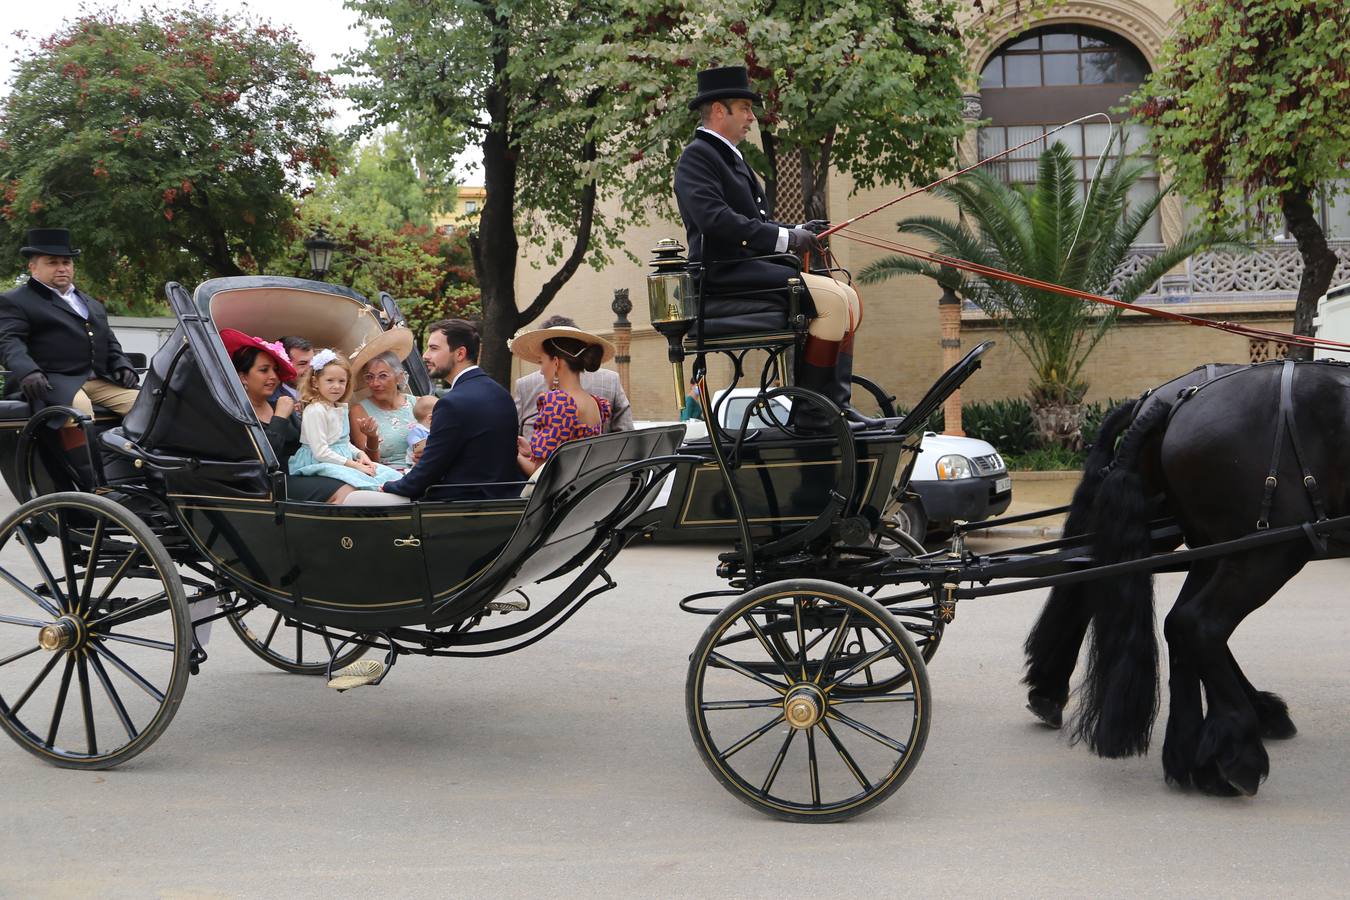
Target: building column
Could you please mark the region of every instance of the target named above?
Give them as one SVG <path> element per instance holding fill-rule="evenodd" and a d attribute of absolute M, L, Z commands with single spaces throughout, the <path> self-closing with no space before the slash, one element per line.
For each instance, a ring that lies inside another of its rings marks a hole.
<path fill-rule="evenodd" d="M 610 307 L 617 317 L 613 325 L 615 351 L 615 363 L 625 395 L 632 397 L 630 385 L 630 371 L 631 323 L 627 317 L 632 309 L 628 288 L 619 288 L 614 290 L 614 300 Z"/>
<path fill-rule="evenodd" d="M 961 328 L 961 301 L 950 288 L 944 287 L 943 292 L 938 301 L 941 332 L 942 359 L 944 371 L 949 369 L 960 361 L 962 355 Z M 944 434 L 961 437 L 965 435 L 962 427 L 961 392 L 958 388 L 944 402 Z"/>

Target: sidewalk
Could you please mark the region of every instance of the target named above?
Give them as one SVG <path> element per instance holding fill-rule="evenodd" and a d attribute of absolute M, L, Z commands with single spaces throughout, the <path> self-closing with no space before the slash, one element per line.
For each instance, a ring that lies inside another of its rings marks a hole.
<path fill-rule="evenodd" d="M 1025 514 L 1069 504 L 1081 476 L 1079 471 L 1014 472 L 1010 473 L 1013 482 L 1012 501 L 1009 508 L 1001 517 Z M 1050 539 L 1060 538 L 1066 516 L 1060 514 L 994 528 L 982 533 L 990 536 Z"/>

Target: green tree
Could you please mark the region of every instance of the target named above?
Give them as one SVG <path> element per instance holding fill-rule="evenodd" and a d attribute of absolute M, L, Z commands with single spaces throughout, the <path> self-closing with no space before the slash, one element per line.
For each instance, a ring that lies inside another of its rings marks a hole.
<path fill-rule="evenodd" d="M 294 196 L 309 176 L 335 168 L 326 126 L 334 89 L 290 31 L 247 17 L 193 8 L 165 13 L 150 8 L 131 19 L 112 12 L 86 13 L 22 52 L 0 118 L 0 181 L 3 185 L 0 228 L 5 244 L 14 245 L 29 226 L 70 225 L 83 249 L 80 274 L 85 283 L 157 292 L 164 280 L 243 274 L 276 255 L 294 227 Z"/>
<path fill-rule="evenodd" d="M 316 179 L 314 190 L 305 197 L 306 208 L 315 209 L 326 206 L 335 215 L 396 230 L 406 224 L 424 228 L 432 227 L 435 216 L 454 206 L 455 186 L 447 171 L 426 169 L 414 156 L 405 136 L 395 130 L 378 133 L 373 140 L 344 150 L 340 155 L 340 166 L 336 174 L 322 174 Z"/>
<path fill-rule="evenodd" d="M 806 218 L 828 218 L 826 187 L 831 170 L 848 173 L 857 189 L 869 189 L 879 184 L 926 180 L 953 160 L 956 142 L 967 128 L 962 118 L 962 82 L 967 76 L 964 50 L 956 23 L 958 4 L 947 0 L 861 0 L 840 3 L 821 0 L 753 0 L 725 12 L 743 17 L 711 32 L 726 44 L 729 65 L 744 61 L 765 102 L 759 120 L 765 174 L 776 197 L 778 184 L 797 177 L 798 169 L 783 166 L 784 157 L 801 161 L 800 179 Z"/>
<path fill-rule="evenodd" d="M 1200 250 L 1226 242 L 1229 236 L 1210 231 L 1190 231 L 1113 288 L 1117 271 L 1166 192 L 1127 209 L 1128 191 L 1148 167 L 1119 155 L 1096 182 L 1086 201 L 1079 200 L 1074 165 L 1065 147 L 1057 142 L 1040 155 L 1035 185 L 1009 185 L 982 169 L 940 186 L 935 192 L 960 208 L 962 221 L 927 216 L 906 218 L 897 225 L 901 232 L 929 238 L 944 255 L 1088 292 L 1108 295 L 1131 304 L 1172 267 Z M 983 280 L 907 256 L 890 256 L 872 263 L 859 274 L 863 283 L 876 283 L 898 275 L 923 274 L 948 287 L 998 321 L 1034 369 L 1030 397 L 1039 432 L 1044 443 L 1076 444 L 1082 423 L 1082 402 L 1087 386 L 1080 374 L 1091 352 L 1116 321 L 1120 309 L 1096 305 L 997 279 Z"/>
<path fill-rule="evenodd" d="M 1311 335 L 1316 299 L 1327 290 L 1338 261 L 1312 208 L 1319 185 L 1336 191 L 1350 158 L 1350 8 L 1341 0 L 1180 0 L 1175 30 L 1163 48 L 1157 67 L 1136 98 L 1136 114 L 1151 127 L 1151 142 L 1170 170 L 1181 193 L 1202 207 L 1213 222 L 1259 224 L 1274 207 L 1282 212 L 1288 232 L 1295 238 L 1304 264 L 1295 311 L 1295 333 Z"/>

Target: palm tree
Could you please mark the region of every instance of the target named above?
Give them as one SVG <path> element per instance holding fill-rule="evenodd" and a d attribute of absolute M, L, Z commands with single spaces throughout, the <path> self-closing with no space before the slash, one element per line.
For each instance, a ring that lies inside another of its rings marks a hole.
<path fill-rule="evenodd" d="M 1117 271 L 1167 190 L 1144 202 L 1127 202 L 1129 190 L 1147 170 L 1147 164 L 1117 154 L 1082 201 L 1074 164 L 1066 148 L 1057 142 L 1041 153 L 1035 185 L 1009 185 L 982 169 L 940 186 L 936 192 L 960 208 L 962 222 L 927 216 L 906 218 L 897 225 L 901 232 L 930 238 L 941 254 L 1132 303 L 1177 264 L 1200 250 L 1217 246 L 1237 250 L 1230 235 L 1211 231 L 1189 231 L 1134 273 L 1114 284 Z M 1089 355 L 1116 320 L 1120 310 L 998 280 L 985 280 L 906 256 L 890 256 L 874 262 L 859 274 L 863 283 L 876 283 L 901 274 L 922 274 L 953 290 L 999 322 L 1035 370 L 1029 396 L 1043 442 L 1076 446 L 1082 422 L 1081 402 L 1088 386 L 1080 376 Z"/>

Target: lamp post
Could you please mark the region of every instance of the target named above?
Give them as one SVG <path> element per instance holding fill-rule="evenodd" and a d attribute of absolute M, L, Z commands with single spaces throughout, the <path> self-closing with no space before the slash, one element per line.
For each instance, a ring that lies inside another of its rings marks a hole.
<path fill-rule="evenodd" d="M 318 280 L 322 280 L 331 267 L 333 253 L 337 245 L 326 233 L 321 226 L 304 243 L 308 256 L 313 277 Z"/>

